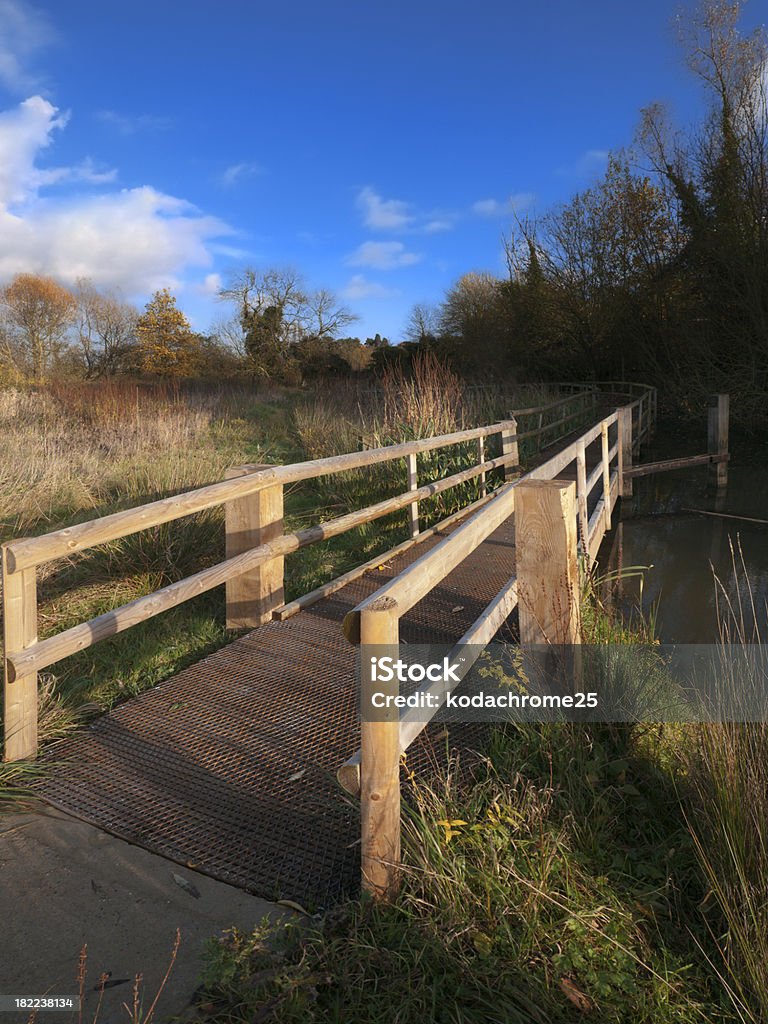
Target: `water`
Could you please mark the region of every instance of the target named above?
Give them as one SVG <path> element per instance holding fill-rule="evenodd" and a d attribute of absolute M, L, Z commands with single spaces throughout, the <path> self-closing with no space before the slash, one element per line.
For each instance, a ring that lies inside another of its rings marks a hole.
<path fill-rule="evenodd" d="M 610 538 L 601 552 L 607 569 L 616 569 L 620 558 L 624 567 L 649 566 L 640 579 L 627 579 L 612 589 L 614 602 L 627 614 L 639 607 L 646 615 L 654 608 L 659 639 L 666 643 L 713 643 L 719 636 L 720 623 L 745 622 L 748 640 L 755 641 L 755 624 L 763 641 L 768 643 L 768 525 L 701 515 L 685 510 L 699 509 L 768 520 L 768 440 L 733 441 L 727 491 L 719 499 L 707 492 L 707 467 L 699 467 L 635 479 L 633 499 L 624 499 L 623 517 L 612 534 L 610 558 L 606 553 Z M 644 462 L 706 452 L 706 432 L 685 435 L 662 429 L 641 458 Z"/>

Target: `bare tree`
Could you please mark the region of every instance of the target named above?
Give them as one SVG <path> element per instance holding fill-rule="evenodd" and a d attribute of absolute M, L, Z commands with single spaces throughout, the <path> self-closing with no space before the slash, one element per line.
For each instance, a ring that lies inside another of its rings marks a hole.
<path fill-rule="evenodd" d="M 75 297 L 77 301 L 76 327 L 88 378 L 115 374 L 124 367 L 126 358 L 136 342 L 136 325 L 139 315 L 137 310 L 114 293 L 99 293 L 90 280 L 81 278 L 77 280 Z"/>

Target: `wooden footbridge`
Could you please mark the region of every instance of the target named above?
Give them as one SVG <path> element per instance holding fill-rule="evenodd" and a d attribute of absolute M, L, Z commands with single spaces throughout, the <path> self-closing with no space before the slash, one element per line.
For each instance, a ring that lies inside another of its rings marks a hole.
<path fill-rule="evenodd" d="M 428 725 L 395 711 L 386 722 L 360 722 L 356 711 L 360 677 L 356 645 L 414 643 L 484 646 L 495 636 L 518 643 L 578 642 L 578 552 L 587 562 L 595 558 L 622 489 L 630 487 L 631 459 L 656 422 L 656 391 L 640 384 L 584 385 L 547 406 L 517 410 L 504 421 L 451 434 L 286 466 L 238 467 L 226 481 L 34 538 L 15 540 L 3 546 L 5 673 L 5 760 L 37 756 L 38 673 L 44 668 L 208 590 L 225 584 L 229 627 L 250 630 L 226 647 L 122 705 L 43 752 L 50 765 L 38 789 L 47 802 L 146 848 L 264 896 L 323 906 L 358 886 L 361 855 L 363 886 L 380 895 L 392 891 L 399 857 L 400 767 L 405 750 L 409 771 L 426 771 L 441 759 L 448 743 L 472 746 L 479 739 L 469 726 Z M 36 568 L 45 563 L 222 504 L 226 507 L 226 557 L 224 562 L 42 641 L 37 638 Z M 283 566 L 293 551 L 407 508 L 411 536 L 399 546 L 295 601 L 283 602 Z M 405 463 L 407 487 L 401 494 L 296 532 L 283 531 L 283 487 L 294 482 L 400 460 Z M 418 503 L 469 480 L 479 481 L 479 499 L 437 524 L 421 530 Z M 474 464 L 430 483 L 419 483 L 419 455 L 470 442 L 477 444 Z M 535 468 L 520 476 L 520 443 L 536 448 Z"/>

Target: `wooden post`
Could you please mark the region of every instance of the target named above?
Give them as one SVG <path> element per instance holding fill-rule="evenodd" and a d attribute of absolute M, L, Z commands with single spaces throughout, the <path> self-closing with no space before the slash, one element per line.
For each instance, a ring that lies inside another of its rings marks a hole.
<path fill-rule="evenodd" d="M 609 445 L 608 440 L 608 425 L 603 421 L 601 428 L 601 454 L 603 473 L 603 489 L 604 511 L 605 527 L 606 531 L 611 530 L 611 508 L 610 485 Z"/>
<path fill-rule="evenodd" d="M 407 454 L 408 489 L 414 491 L 418 489 L 417 466 L 417 457 L 415 453 Z M 419 505 L 418 501 L 414 501 L 409 507 L 409 519 L 410 537 L 416 537 L 420 531 L 419 516 Z"/>
<path fill-rule="evenodd" d="M 230 558 L 282 536 L 284 531 L 283 516 L 283 485 L 274 483 L 244 497 L 231 500 L 225 503 L 226 557 Z M 228 629 L 252 628 L 270 620 L 273 611 L 284 602 L 284 556 L 278 556 L 226 582 L 226 625 Z M 255 464 L 235 467 L 227 472 L 226 479 L 236 478 L 267 467 Z"/>
<path fill-rule="evenodd" d="M 574 481 L 554 480 L 523 480 L 516 486 L 515 513 L 518 601 L 521 645 L 575 644 L 580 642 L 579 582 L 578 571 L 576 515 L 576 487 Z"/>
<path fill-rule="evenodd" d="M 36 569 L 32 567 L 9 573 L 7 552 L 3 550 L 3 579 L 4 643 L 5 662 L 4 667 L 4 760 L 8 762 L 36 756 L 38 744 L 38 672 L 29 672 L 16 678 L 7 659 L 9 654 L 20 652 L 37 642 L 37 614 Z"/>
<path fill-rule="evenodd" d="M 582 442 L 578 451 L 576 460 L 577 466 L 577 494 L 579 534 L 580 545 L 583 555 L 588 562 L 589 555 L 588 501 L 586 479 L 586 455 L 585 446 Z"/>
<path fill-rule="evenodd" d="M 361 727 L 361 754 L 360 775 L 362 888 L 377 900 L 389 900 L 397 893 L 399 883 L 400 843 L 400 716 L 397 707 L 382 710 L 382 721 L 366 721 L 369 716 L 363 708 Z M 361 668 L 361 700 L 369 700 L 374 688 L 389 693 L 393 684 L 374 683 L 372 677 L 371 656 L 390 656 L 398 659 L 399 623 L 396 601 L 383 597 L 360 611 Z"/>
<path fill-rule="evenodd" d="M 728 455 L 729 429 L 729 394 L 720 394 L 711 397 L 708 412 L 708 454 Z M 710 464 L 708 483 L 709 487 L 721 491 L 727 486 L 728 478 L 728 462 L 724 460 L 720 462 Z"/>
<path fill-rule="evenodd" d="M 483 464 L 485 461 L 485 439 L 483 435 L 478 438 L 478 450 L 479 464 Z M 487 495 L 486 474 L 483 472 L 480 476 L 479 481 L 480 479 L 479 497 L 484 497 Z"/>
<path fill-rule="evenodd" d="M 618 408 L 619 444 L 619 492 L 621 497 L 631 497 L 633 493 L 633 482 L 631 476 L 627 476 L 627 470 L 632 469 L 633 457 L 632 416 L 632 405 Z"/>
<path fill-rule="evenodd" d="M 512 415 L 506 422 L 506 427 L 501 434 L 502 452 L 503 456 L 511 455 L 513 458 L 504 468 L 504 476 L 505 480 L 515 477 L 515 467 L 519 467 L 519 449 L 518 442 L 516 438 L 517 432 L 517 419 Z"/>
<path fill-rule="evenodd" d="M 538 423 L 537 446 L 537 452 L 541 452 L 543 443 L 542 441 L 543 433 L 543 418 L 544 414 L 543 411 L 538 413 Z"/>

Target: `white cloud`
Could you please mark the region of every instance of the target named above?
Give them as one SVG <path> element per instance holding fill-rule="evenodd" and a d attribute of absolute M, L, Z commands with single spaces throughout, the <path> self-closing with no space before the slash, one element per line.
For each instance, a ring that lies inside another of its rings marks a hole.
<path fill-rule="evenodd" d="M 130 136 L 147 131 L 160 131 L 167 130 L 172 124 L 171 119 L 167 117 L 147 114 L 131 115 L 122 114 L 111 110 L 101 110 L 94 115 L 96 119 L 113 128 L 121 135 Z"/>
<path fill-rule="evenodd" d="M 206 275 L 202 281 L 192 285 L 191 291 L 204 298 L 217 298 L 223 286 L 223 280 L 221 274 L 213 272 Z"/>
<path fill-rule="evenodd" d="M 55 34 L 46 18 L 21 0 L 0 0 L 0 82 L 14 93 L 22 93 L 40 87 L 40 82 L 27 68 L 27 63 L 38 51 L 55 40 Z"/>
<path fill-rule="evenodd" d="M 607 164 L 610 152 L 604 149 L 591 149 L 586 151 L 573 163 L 559 167 L 556 172 L 560 177 L 579 177 L 592 176 L 601 172 Z"/>
<path fill-rule="evenodd" d="M 87 160 L 73 167 L 41 169 L 36 166 L 38 154 L 51 143 L 52 134 L 66 125 L 66 117 L 40 96 L 23 101 L 15 110 L 0 113 L 0 282 L 22 272 L 49 274 L 68 284 L 80 276 L 88 276 L 99 286 L 119 286 L 129 293 L 144 293 L 166 285 L 177 286 L 186 267 L 210 267 L 212 258 L 209 240 L 234 232 L 223 221 L 201 214 L 192 204 L 147 186 L 90 194 L 48 197 L 40 193 L 50 185 L 76 181 L 102 184 L 114 176 L 114 172 L 97 172 Z"/>
<path fill-rule="evenodd" d="M 378 230 L 401 230 L 410 227 L 413 221 L 413 216 L 409 211 L 410 207 L 406 202 L 394 199 L 385 200 L 370 187 L 366 187 L 361 190 L 357 198 L 357 205 L 362 211 L 364 224 L 368 227 Z"/>
<path fill-rule="evenodd" d="M 481 217 L 491 218 L 507 216 L 532 205 L 536 196 L 532 193 L 516 193 L 501 201 L 493 198 L 477 201 L 472 206 L 472 212 Z"/>
<path fill-rule="evenodd" d="M 242 162 L 227 167 L 220 177 L 220 183 L 225 187 L 230 187 L 242 180 L 246 178 L 256 176 L 264 173 L 263 168 L 257 162 Z"/>
<path fill-rule="evenodd" d="M 383 242 L 367 241 L 346 259 L 347 265 L 370 267 L 383 270 L 412 265 L 419 262 L 422 258 L 421 254 L 407 251 L 402 242 Z"/>
<path fill-rule="evenodd" d="M 445 218 L 437 218 L 427 222 L 423 229 L 425 233 L 430 234 L 445 232 L 453 229 L 454 225 L 452 221 Z"/>
<path fill-rule="evenodd" d="M 353 301 L 371 298 L 394 298 L 400 294 L 398 290 L 389 288 L 379 283 L 370 281 L 361 274 L 357 274 L 352 277 L 345 287 L 341 289 L 340 294 L 345 301 Z"/>

